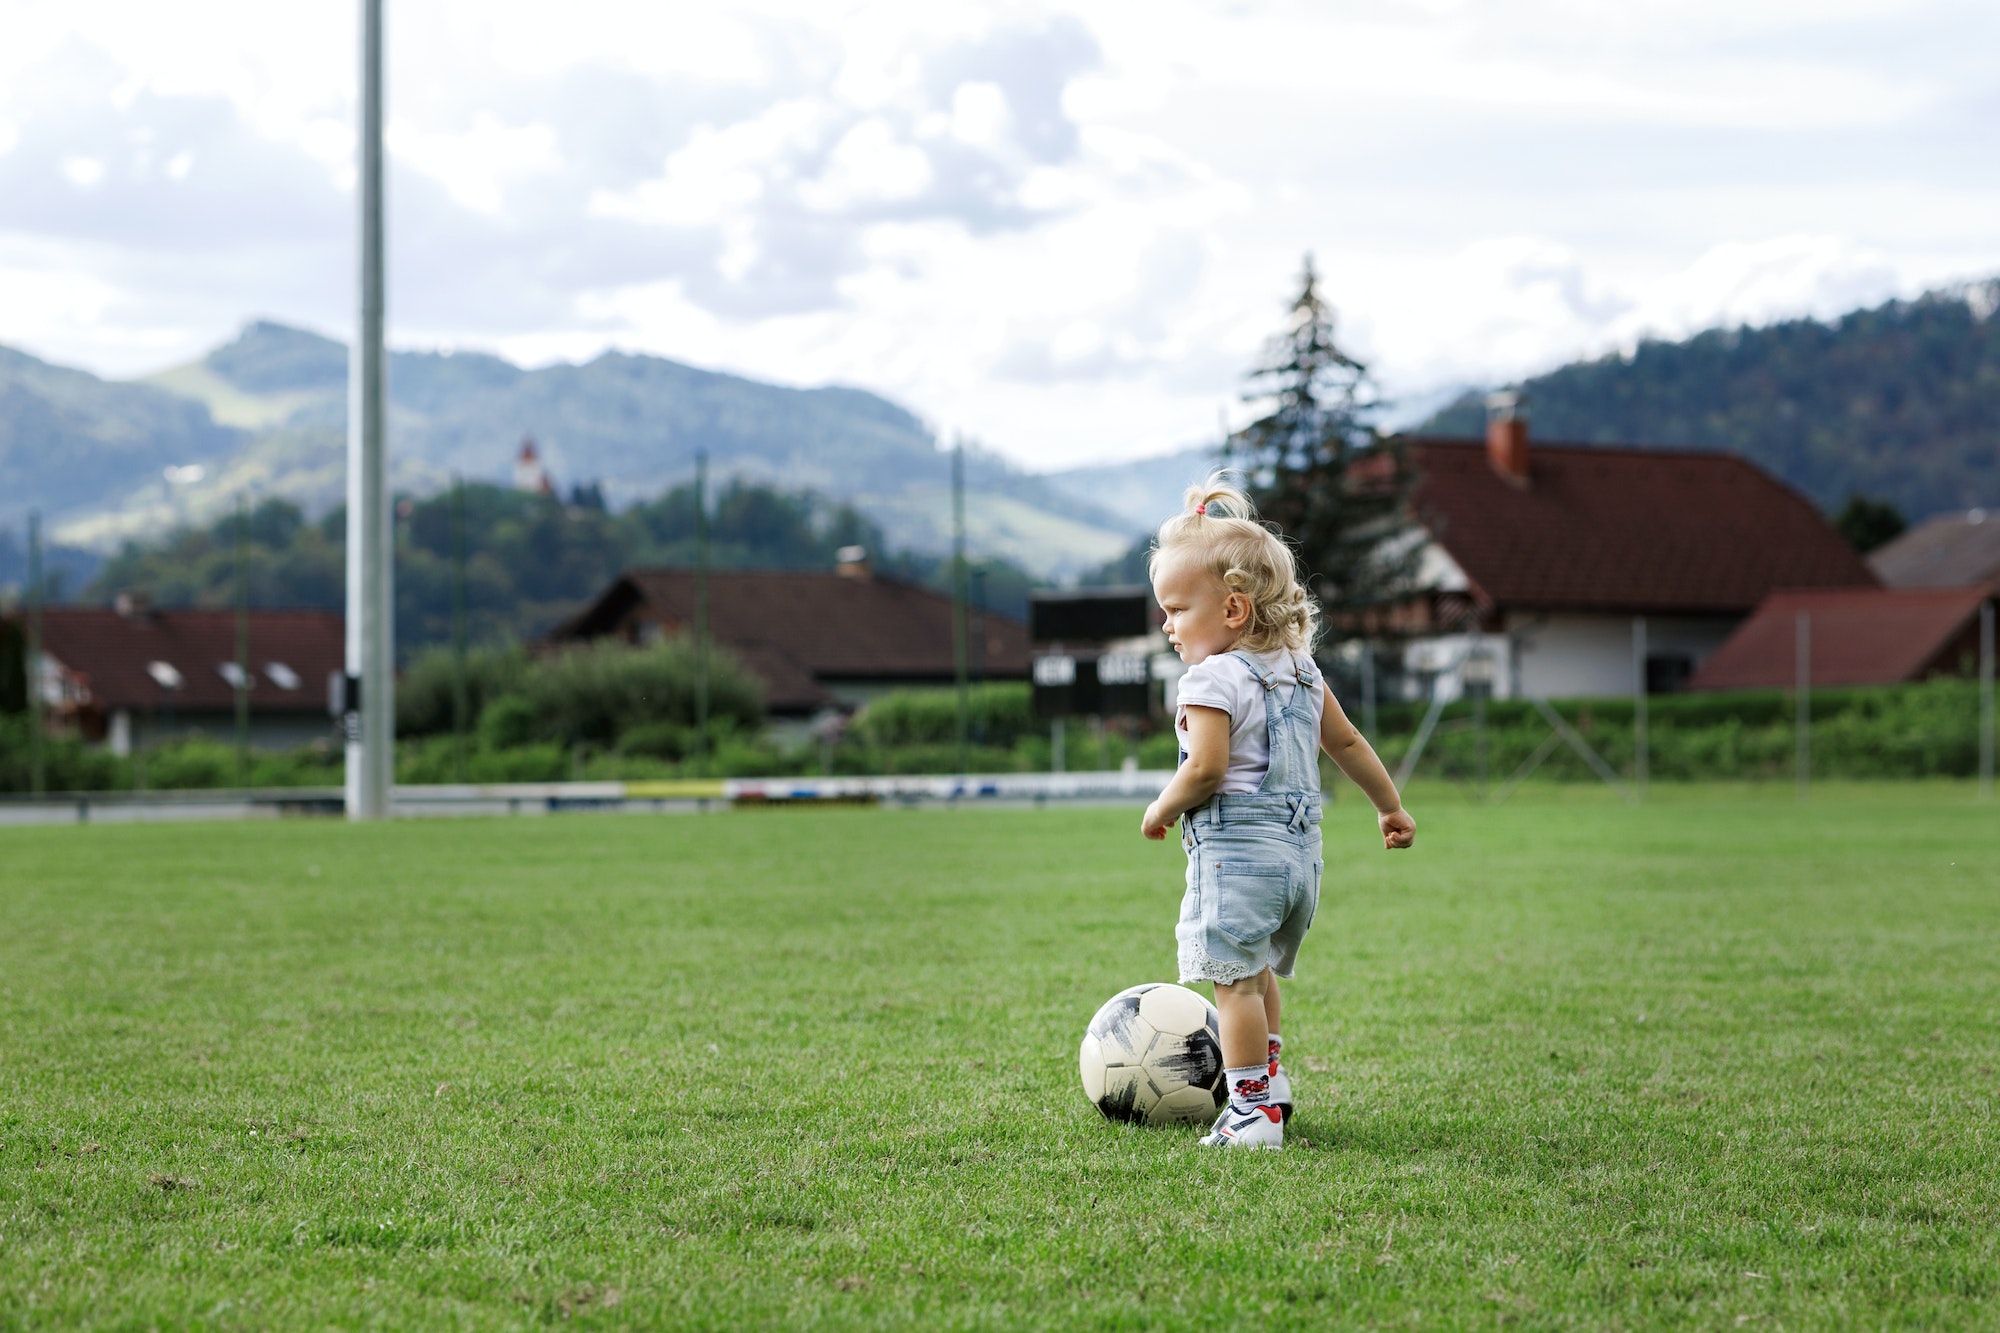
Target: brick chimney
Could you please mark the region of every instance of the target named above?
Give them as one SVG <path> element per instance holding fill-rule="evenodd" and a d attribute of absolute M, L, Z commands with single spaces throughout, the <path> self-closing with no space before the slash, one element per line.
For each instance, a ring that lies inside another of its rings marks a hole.
<path fill-rule="evenodd" d="M 866 580 L 871 577 L 871 572 L 867 548 L 859 545 L 851 545 L 839 548 L 836 553 L 836 573 L 842 577 Z"/>
<path fill-rule="evenodd" d="M 1524 397 L 1517 390 L 1491 393 L 1487 398 L 1487 450 L 1490 467 L 1504 480 L 1517 487 L 1525 488 L 1529 483 L 1529 425 Z"/>

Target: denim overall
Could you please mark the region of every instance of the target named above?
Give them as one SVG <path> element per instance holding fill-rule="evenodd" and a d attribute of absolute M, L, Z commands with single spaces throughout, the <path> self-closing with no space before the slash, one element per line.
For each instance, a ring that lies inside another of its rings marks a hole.
<path fill-rule="evenodd" d="M 1311 659 L 1294 653 L 1289 675 L 1297 681 L 1288 705 L 1278 704 L 1278 688 L 1285 678 L 1243 651 L 1236 652 L 1264 690 L 1270 766 L 1256 793 L 1218 794 L 1183 817 L 1183 844 L 1188 856 L 1186 889 L 1177 930 L 1181 981 L 1234 982 L 1271 968 L 1280 977 L 1292 976 L 1298 948 L 1316 912 L 1322 872 L 1319 731 L 1312 699 L 1321 682 Z"/>

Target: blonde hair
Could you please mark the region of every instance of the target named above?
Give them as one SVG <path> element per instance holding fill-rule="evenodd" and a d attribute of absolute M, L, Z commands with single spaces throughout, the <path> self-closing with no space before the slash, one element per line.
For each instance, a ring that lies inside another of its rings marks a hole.
<path fill-rule="evenodd" d="M 1184 511 L 1167 519 L 1160 528 L 1148 560 L 1149 578 L 1166 558 L 1192 558 L 1231 591 L 1246 595 L 1252 612 L 1239 646 L 1260 653 L 1282 648 L 1310 653 L 1319 633 L 1319 608 L 1299 579 L 1293 550 L 1273 528 L 1257 519 L 1253 502 L 1220 471 L 1185 492 Z"/>

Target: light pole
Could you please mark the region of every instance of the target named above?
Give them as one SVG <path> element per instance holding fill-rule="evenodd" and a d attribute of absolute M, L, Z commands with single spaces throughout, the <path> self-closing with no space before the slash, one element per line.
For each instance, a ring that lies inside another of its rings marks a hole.
<path fill-rule="evenodd" d="M 1494 678 L 1494 661 L 1483 643 L 1477 643 L 1462 662 L 1460 673 L 1461 687 L 1473 702 L 1478 791 L 1483 800 L 1486 796 L 1488 781 L 1488 765 L 1486 715 L 1486 704 Z"/>
<path fill-rule="evenodd" d="M 361 0 L 358 215 L 358 321 L 349 374 L 349 411 L 345 669 L 350 680 L 359 680 L 359 698 L 349 697 L 343 723 L 346 737 L 345 808 L 351 821 L 387 818 L 393 770 L 393 565 L 385 454 L 386 398 L 383 191 L 382 0 Z"/>

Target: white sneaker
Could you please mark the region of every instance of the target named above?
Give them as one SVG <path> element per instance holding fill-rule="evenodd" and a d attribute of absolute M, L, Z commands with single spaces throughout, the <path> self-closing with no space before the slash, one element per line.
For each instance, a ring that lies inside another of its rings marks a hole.
<path fill-rule="evenodd" d="M 1271 1076 L 1268 1095 L 1271 1103 L 1278 1108 L 1282 1118 L 1288 1121 L 1293 1111 L 1293 1098 L 1288 1075 L 1281 1063 Z"/>
<path fill-rule="evenodd" d="M 1211 1133 L 1198 1141 L 1205 1146 L 1282 1150 L 1284 1137 L 1283 1117 L 1274 1106 L 1257 1106 L 1239 1114 L 1234 1108 L 1226 1110 L 1216 1123 Z"/>

